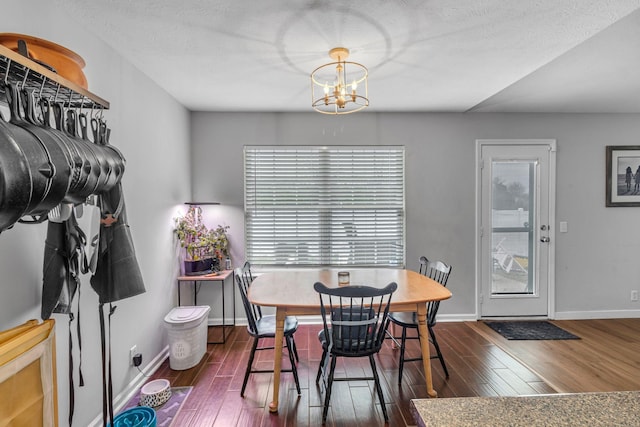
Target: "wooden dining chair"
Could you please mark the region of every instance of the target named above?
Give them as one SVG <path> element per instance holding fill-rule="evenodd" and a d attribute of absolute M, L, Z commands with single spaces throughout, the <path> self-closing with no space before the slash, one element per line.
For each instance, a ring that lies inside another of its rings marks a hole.
<path fill-rule="evenodd" d="M 347 286 L 336 288 L 330 288 L 317 281 L 313 287 L 319 294 L 323 327 L 318 336 L 323 349 L 320 365 L 316 379 L 317 384 L 323 373 L 327 379 L 325 385 L 325 395 L 322 419 L 324 425 L 326 421 L 333 382 L 342 381 L 373 380 L 381 406 L 385 421 L 389 420 L 382 390 L 375 362 L 374 355 L 378 353 L 383 343 L 388 322 L 389 306 L 392 294 L 397 288 L 397 283 L 391 283 L 383 288 L 378 288 L 366 286 Z M 334 378 L 337 357 L 368 357 L 372 371 L 372 376 L 340 378 Z M 327 365 L 329 365 L 329 370 L 327 375 Z"/>
<path fill-rule="evenodd" d="M 406 341 L 409 339 L 419 339 L 419 336 L 407 336 L 407 329 L 418 329 L 417 312 L 392 312 L 389 316 L 392 325 L 396 325 L 401 327 L 402 331 L 399 345 L 400 349 L 398 379 L 398 384 L 401 385 L 404 365 L 405 362 L 417 361 L 422 360 L 422 357 L 407 358 L 405 355 L 406 349 Z M 446 287 L 452 268 L 441 261 L 429 261 L 423 255 L 420 259 L 420 273 L 432 279 Z M 446 377 L 449 378 L 449 374 L 433 328 L 436 323 L 436 318 L 440 303 L 440 301 L 430 301 L 427 307 L 427 325 L 431 341 L 436 351 L 436 355 L 432 356 L 431 359 L 439 358 Z M 394 341 L 397 343 L 397 337 L 393 336 Z"/>
<path fill-rule="evenodd" d="M 274 349 L 274 346 L 266 346 L 259 347 L 260 340 L 267 338 L 275 338 L 276 320 L 274 315 L 262 315 L 260 308 L 249 301 L 248 294 L 250 283 L 247 279 L 249 276 L 244 272 L 242 268 L 235 269 L 235 278 L 248 321 L 247 330 L 253 341 L 240 394 L 243 398 L 250 373 L 272 373 L 274 370 L 267 370 L 253 369 L 252 367 L 256 351 Z M 298 322 L 296 318 L 292 316 L 286 316 L 284 324 L 284 337 L 291 365 L 291 369 L 282 369 L 281 372 L 292 372 L 298 394 L 301 394 L 299 381 L 296 364 L 298 357 L 293 336 L 298 327 Z"/>

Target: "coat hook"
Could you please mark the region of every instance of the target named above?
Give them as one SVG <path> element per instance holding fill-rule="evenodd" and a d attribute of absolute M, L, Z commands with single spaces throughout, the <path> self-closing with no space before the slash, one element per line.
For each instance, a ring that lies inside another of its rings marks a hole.
<path fill-rule="evenodd" d="M 56 103 L 57 102 L 60 88 L 60 85 L 56 83 L 56 87 L 57 86 L 54 98 L 54 103 Z"/>
<path fill-rule="evenodd" d="M 43 76 L 42 84 L 40 88 L 39 94 L 39 98 L 42 98 L 42 94 L 47 80 L 46 76 Z"/>
<path fill-rule="evenodd" d="M 12 61 L 11 59 L 8 59 L 5 75 L 4 83 L 6 84 L 8 83 L 8 79 L 10 71 L 10 69 Z"/>
<path fill-rule="evenodd" d="M 22 83 L 22 87 L 24 88 L 26 87 L 26 83 L 30 70 L 29 68 L 26 68 L 26 70 Z"/>
<path fill-rule="evenodd" d="M 68 108 L 71 108 L 72 103 L 73 99 L 72 97 L 73 93 L 73 91 L 69 90 L 68 103 Z"/>

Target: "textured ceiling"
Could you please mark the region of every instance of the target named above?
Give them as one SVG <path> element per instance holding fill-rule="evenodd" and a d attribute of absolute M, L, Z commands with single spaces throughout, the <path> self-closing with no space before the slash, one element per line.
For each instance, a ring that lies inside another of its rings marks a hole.
<path fill-rule="evenodd" d="M 311 111 L 309 72 L 330 60 L 328 50 L 339 45 L 351 49 L 351 59 L 369 68 L 370 111 L 484 112 L 640 112 L 640 0 L 381 0 L 359 1 L 308 0 L 105 0 L 101 1 L 57 0 L 65 9 L 191 110 L 216 111 Z"/>

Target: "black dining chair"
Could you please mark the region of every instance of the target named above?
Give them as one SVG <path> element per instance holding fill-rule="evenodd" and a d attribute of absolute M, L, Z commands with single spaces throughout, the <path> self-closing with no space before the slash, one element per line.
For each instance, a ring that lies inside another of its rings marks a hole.
<path fill-rule="evenodd" d="M 417 361 L 422 360 L 422 357 L 409 358 L 405 356 L 406 348 L 406 341 L 409 339 L 419 339 L 419 336 L 407 336 L 407 329 L 418 329 L 417 312 L 393 312 L 388 315 L 392 325 L 399 325 L 402 329 L 400 345 L 398 384 L 401 385 L 404 365 L 405 362 Z M 440 261 L 430 261 L 423 255 L 420 259 L 420 267 L 419 272 L 446 287 L 448 279 L 453 268 Z M 433 328 L 436 324 L 436 318 L 440 303 L 440 301 L 430 301 L 427 306 L 427 326 L 430 337 L 430 341 L 433 345 L 436 351 L 436 355 L 430 357 L 439 359 L 447 379 L 449 374 Z M 398 337 L 392 337 L 396 343 Z"/>
<path fill-rule="evenodd" d="M 252 366 L 256 351 L 274 349 L 274 346 L 260 347 L 258 346 L 261 339 L 268 338 L 275 338 L 276 320 L 274 315 L 262 315 L 260 308 L 249 301 L 248 296 L 250 285 L 247 272 L 240 268 L 235 269 L 235 278 L 248 321 L 247 330 L 250 336 L 254 338 L 246 369 L 240 394 L 243 398 L 250 373 L 270 373 L 274 370 L 265 370 L 253 369 Z M 292 316 L 286 316 L 284 324 L 284 337 L 291 365 L 291 369 L 282 369 L 281 372 L 292 372 L 298 394 L 301 394 L 299 381 L 296 364 L 298 357 L 293 336 L 298 327 L 298 322 L 296 318 Z"/>
<path fill-rule="evenodd" d="M 242 276 L 246 285 L 245 290 L 248 296 L 248 290 L 255 277 L 251 269 L 251 265 L 249 261 L 246 261 L 243 266 L 241 270 Z M 254 319 L 260 319 L 263 317 L 261 308 L 259 305 L 251 304 L 251 307 L 254 314 Z M 300 361 L 299 360 L 297 349 L 294 338 L 291 341 L 293 351 L 296 361 Z M 289 323 L 297 322 L 297 318 L 293 316 L 289 316 Z"/>
<path fill-rule="evenodd" d="M 366 286 L 347 286 L 336 288 L 330 288 L 317 281 L 314 285 L 314 289 L 319 293 L 323 323 L 323 328 L 318 335 L 323 351 L 316 379 L 317 384 L 324 372 L 326 379 L 324 405 L 322 419 L 324 425 L 326 421 L 333 382 L 338 381 L 373 380 L 381 406 L 385 421 L 388 422 L 388 416 L 374 358 L 374 355 L 380 351 L 388 324 L 389 305 L 392 294 L 397 288 L 397 283 L 391 283 L 383 288 L 378 288 Z M 368 357 L 372 371 L 372 376 L 341 378 L 334 378 L 337 357 Z M 329 364 L 329 370 L 327 375 L 327 364 Z"/>

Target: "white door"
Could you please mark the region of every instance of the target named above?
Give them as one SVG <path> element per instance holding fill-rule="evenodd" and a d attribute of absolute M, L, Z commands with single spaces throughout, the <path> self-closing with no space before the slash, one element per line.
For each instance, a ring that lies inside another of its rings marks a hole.
<path fill-rule="evenodd" d="M 478 258 L 479 284 L 478 295 L 480 317 L 496 317 L 533 316 L 548 317 L 553 300 L 549 297 L 553 268 L 553 224 L 555 165 L 555 140 L 534 140 L 502 141 L 478 140 L 479 167 L 478 228 L 479 233 Z"/>

